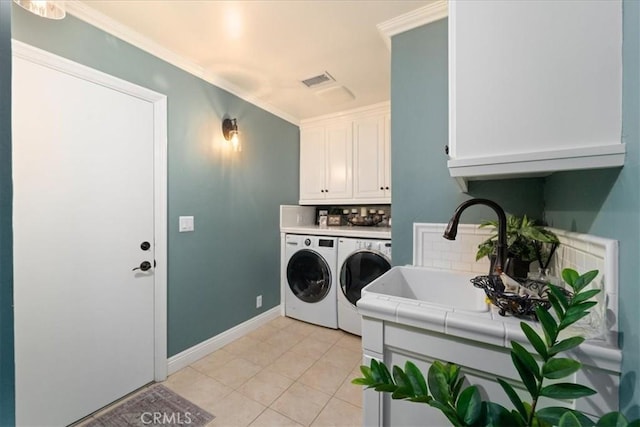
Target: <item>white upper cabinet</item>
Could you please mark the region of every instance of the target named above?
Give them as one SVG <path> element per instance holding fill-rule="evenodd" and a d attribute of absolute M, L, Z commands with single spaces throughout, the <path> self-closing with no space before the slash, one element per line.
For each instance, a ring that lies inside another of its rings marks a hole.
<path fill-rule="evenodd" d="M 542 176 L 556 171 L 623 166 L 625 149 L 621 141 L 622 37 L 622 7 L 620 1 L 464 1 L 450 0 L 449 5 L 449 165 L 450 174 L 464 186 L 467 179 L 485 179 L 524 176 Z"/>
<path fill-rule="evenodd" d="M 302 121 L 300 135 L 300 204 L 339 204 L 356 203 L 387 204 L 391 203 L 390 148 L 390 114 L 388 102 L 356 110 L 309 120 Z"/>
<path fill-rule="evenodd" d="M 389 204 L 391 199 L 390 168 L 390 160 L 389 115 L 383 112 L 374 115 L 354 120 L 353 124 L 354 134 L 354 199 L 361 200 L 365 199 L 375 201 L 379 200 Z"/>
<path fill-rule="evenodd" d="M 333 122 L 301 129 L 300 152 L 300 203 L 317 204 L 325 203 L 329 200 L 338 200 L 351 199 L 353 194 L 352 165 L 352 134 L 351 123 L 346 121 Z"/>

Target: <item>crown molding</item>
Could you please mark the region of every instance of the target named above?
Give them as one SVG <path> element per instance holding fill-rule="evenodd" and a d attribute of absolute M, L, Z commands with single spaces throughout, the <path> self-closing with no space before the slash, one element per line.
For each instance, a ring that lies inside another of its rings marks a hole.
<path fill-rule="evenodd" d="M 226 80 L 208 71 L 199 65 L 173 51 L 166 48 L 137 32 L 131 28 L 120 23 L 77 0 L 67 0 L 65 3 L 67 12 L 79 19 L 112 35 L 144 51 L 191 74 L 248 102 L 295 125 L 299 125 L 300 119 L 280 110 L 272 105 L 265 102 L 248 93 L 242 89 Z"/>
<path fill-rule="evenodd" d="M 345 117 L 350 118 L 360 115 L 364 115 L 372 113 L 381 113 L 390 112 L 390 101 L 383 101 L 381 102 L 361 107 L 323 115 L 310 118 L 302 119 L 300 123 L 300 126 L 312 125 L 317 122 L 325 121 L 331 119 L 335 120 L 345 118 Z"/>
<path fill-rule="evenodd" d="M 427 5 L 384 22 L 377 25 L 378 30 L 381 34 L 389 50 L 391 50 L 391 37 L 404 32 L 435 21 L 439 20 L 448 16 L 448 0 L 437 0 Z"/>

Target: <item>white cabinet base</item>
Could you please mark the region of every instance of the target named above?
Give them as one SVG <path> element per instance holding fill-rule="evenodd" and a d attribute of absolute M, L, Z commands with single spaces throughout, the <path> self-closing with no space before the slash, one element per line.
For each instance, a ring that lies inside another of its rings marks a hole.
<path fill-rule="evenodd" d="M 372 358 L 384 361 L 389 367 L 396 365 L 403 367 L 407 360 L 412 361 L 426 376 L 429 367 L 434 360 L 454 363 L 460 366 L 468 382 L 479 386 L 483 399 L 500 404 L 509 409 L 514 407 L 495 378 L 499 378 L 510 383 L 525 402 L 531 399 L 512 363 L 509 345 L 497 345 L 453 335 L 410 326 L 365 315 L 363 319 L 363 336 L 364 362 L 368 366 Z M 618 410 L 618 390 L 620 379 L 619 361 L 613 371 L 607 363 L 598 362 L 599 348 L 583 344 L 580 350 L 570 353 L 570 357 L 578 359 L 584 368 L 562 381 L 579 383 L 598 390 L 599 394 L 586 398 L 564 401 L 543 398 L 538 405 L 545 406 L 565 406 L 581 411 L 595 419 L 608 412 Z M 429 426 L 450 425 L 441 412 L 427 405 L 391 399 L 389 395 L 367 390 L 363 394 L 364 426 L 409 426 L 424 425 Z"/>
<path fill-rule="evenodd" d="M 554 150 L 521 154 L 496 155 L 484 157 L 449 159 L 448 165 L 451 176 L 457 180 L 463 191 L 467 192 L 467 180 L 481 180 L 523 177 L 535 177 L 546 176 L 554 172 L 559 171 L 620 167 L 624 165 L 626 147 L 624 142 L 602 146 Z"/>

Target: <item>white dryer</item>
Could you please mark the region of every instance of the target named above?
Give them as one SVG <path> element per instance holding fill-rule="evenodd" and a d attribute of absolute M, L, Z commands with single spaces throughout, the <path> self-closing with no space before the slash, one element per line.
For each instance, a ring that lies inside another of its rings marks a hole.
<path fill-rule="evenodd" d="M 337 260 L 337 238 L 332 237 L 286 234 L 285 239 L 285 266 L 284 270 L 285 314 L 290 317 L 307 322 L 331 328 L 337 329 L 337 276 L 336 272 Z"/>
<path fill-rule="evenodd" d="M 361 317 L 358 312 L 356 304 L 360 298 L 362 288 L 383 274 L 391 268 L 391 240 L 358 239 L 348 238 L 339 238 L 338 245 L 338 269 L 340 288 L 338 292 L 338 327 L 343 330 L 361 336 Z"/>

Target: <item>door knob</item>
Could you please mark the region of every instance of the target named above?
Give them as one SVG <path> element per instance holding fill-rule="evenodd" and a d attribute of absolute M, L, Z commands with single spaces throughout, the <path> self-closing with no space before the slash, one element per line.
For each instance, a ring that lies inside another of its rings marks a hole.
<path fill-rule="evenodd" d="M 140 246 L 142 250 L 147 251 L 145 250 L 149 250 L 151 246 L 149 242 L 147 241 L 143 241 Z"/>
<path fill-rule="evenodd" d="M 135 267 L 132 271 L 139 270 L 145 271 L 149 270 L 152 266 L 150 262 L 148 261 L 143 261 L 140 265 L 139 267 Z"/>

